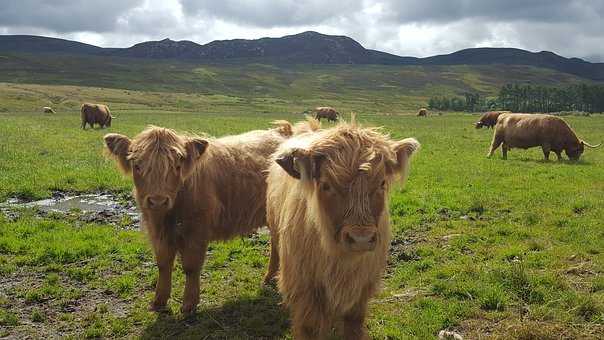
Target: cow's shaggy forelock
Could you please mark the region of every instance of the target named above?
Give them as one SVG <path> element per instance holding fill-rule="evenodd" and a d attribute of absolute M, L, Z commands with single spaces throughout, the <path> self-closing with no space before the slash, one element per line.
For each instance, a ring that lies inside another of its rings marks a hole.
<path fill-rule="evenodd" d="M 139 166 L 143 177 L 152 174 L 156 174 L 159 178 L 155 180 L 160 180 L 166 177 L 169 171 L 180 161 L 186 156 L 185 143 L 184 138 L 180 136 L 174 131 L 170 129 L 152 126 L 151 125 L 132 140 L 128 159 Z"/>

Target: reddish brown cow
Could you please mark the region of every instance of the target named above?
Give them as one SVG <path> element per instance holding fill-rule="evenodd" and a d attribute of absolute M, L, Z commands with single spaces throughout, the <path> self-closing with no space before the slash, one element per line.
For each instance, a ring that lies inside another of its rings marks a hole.
<path fill-rule="evenodd" d="M 364 322 L 368 302 L 378 289 L 385 269 L 391 237 L 388 207 L 388 191 L 395 178 L 406 173 L 410 156 L 419 148 L 419 143 L 410 137 L 396 142 L 374 129 L 360 127 L 355 124 L 341 123 L 335 127 L 294 137 L 283 144 L 275 154 L 276 163 L 270 167 L 268 179 L 267 218 L 271 236 L 271 259 L 265 281 L 269 281 L 279 269 L 278 286 L 283 298 L 291 312 L 294 339 L 323 339 L 330 335 L 332 327 L 338 325 L 338 331 L 343 339 L 364 339 L 368 338 Z"/>
<path fill-rule="evenodd" d="M 111 114 L 107 105 L 100 104 L 96 104 L 84 103 L 81 107 L 81 125 L 82 129 L 86 129 L 86 124 L 89 124 L 91 128 L 94 128 L 94 124 L 99 124 L 102 128 L 111 126 L 112 119 L 115 118 Z"/>
<path fill-rule="evenodd" d="M 329 121 L 333 121 L 333 122 L 337 121 L 340 114 L 334 108 L 330 107 L 318 107 L 314 109 L 315 114 L 315 118 L 320 122 L 321 118 L 325 118 Z"/>
<path fill-rule="evenodd" d="M 212 139 L 180 135 L 169 129 L 151 126 L 132 139 L 120 134 L 107 134 L 104 139 L 108 151 L 115 158 L 120 169 L 133 177 L 135 198 L 142 215 L 142 223 L 150 238 L 159 270 L 159 276 L 151 309 L 159 310 L 165 307 L 171 291 L 171 277 L 175 255 L 180 254 L 186 279 L 182 308 L 182 313 L 190 313 L 194 311 L 199 301 L 200 272 L 209 242 L 216 240 L 226 240 L 238 235 L 249 234 L 259 227 L 266 225 L 266 172 L 271 162 L 271 155 L 292 132 L 292 125 L 286 122 L 279 122 L 280 127 L 272 130 L 260 130 L 234 136 Z"/>
<path fill-rule="evenodd" d="M 484 126 L 488 127 L 486 128 L 491 128 L 495 126 L 497 122 L 498 117 L 502 114 L 505 113 L 510 113 L 510 111 L 490 111 L 492 112 L 487 112 L 483 114 L 480 118 L 478 122 L 475 123 L 475 127 L 478 129 L 482 128 Z"/>
<path fill-rule="evenodd" d="M 561 154 L 563 150 L 571 160 L 578 160 L 583 152 L 585 146 L 594 148 L 600 146 L 600 144 L 593 146 L 584 141 L 579 139 L 575 133 L 563 119 L 554 116 L 541 114 L 518 114 L 507 113 L 499 116 L 495 129 L 488 157 L 491 157 L 497 148 L 502 144 L 502 150 L 503 158 L 507 160 L 507 153 L 510 148 L 518 148 L 527 149 L 533 147 L 541 146 L 546 160 L 548 160 L 550 151 L 555 152 L 560 161 L 562 158 Z"/>

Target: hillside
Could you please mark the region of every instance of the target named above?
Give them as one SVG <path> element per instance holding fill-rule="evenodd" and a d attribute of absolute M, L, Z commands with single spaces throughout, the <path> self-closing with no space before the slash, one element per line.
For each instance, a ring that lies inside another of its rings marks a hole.
<path fill-rule="evenodd" d="M 215 110 L 214 104 L 206 105 L 205 98 L 222 97 L 232 110 L 258 112 L 299 112 L 317 105 L 333 105 L 348 111 L 352 110 L 365 113 L 394 114 L 415 110 L 420 106 L 425 106 L 431 96 L 460 95 L 468 91 L 479 92 L 487 96 L 495 96 L 502 85 L 511 82 L 529 82 L 537 84 L 560 85 L 583 82 L 587 80 L 568 74 L 530 66 L 509 66 L 504 69 L 493 65 L 466 66 L 462 65 L 445 66 L 437 65 L 420 66 L 400 65 L 314 65 L 304 64 L 284 66 L 259 64 L 213 63 L 200 64 L 173 60 L 141 59 L 91 56 L 41 55 L 21 53 L 0 54 L 0 82 L 14 85 L 9 88 L 0 85 L 0 112 L 8 110 L 30 111 L 48 105 L 64 110 L 76 110 L 83 101 L 98 101 L 116 104 L 122 108 L 140 108 L 194 111 Z M 69 90 L 61 89 L 63 85 L 77 86 Z M 25 84 L 40 84 L 45 86 L 33 87 Z M 36 102 L 35 106 L 22 104 Z"/>
<path fill-rule="evenodd" d="M 96 55 L 110 57 L 122 57 L 152 59 L 174 59 L 197 63 L 234 63 L 305 64 L 333 64 L 414 65 L 418 66 L 433 65 L 525 65 L 550 69 L 597 81 L 604 81 L 604 63 L 592 63 L 576 58 L 567 58 L 545 51 L 536 53 L 514 48 L 477 48 L 467 49 L 445 55 L 434 56 L 425 58 L 403 57 L 364 48 L 361 44 L 349 37 L 328 35 L 310 31 L 278 38 L 265 38 L 250 40 L 241 39 L 213 41 L 204 45 L 189 41 L 175 41 L 168 39 L 140 43 L 128 48 L 103 48 L 66 40 L 32 36 L 0 36 L 0 53 L 13 53 L 20 52 L 40 54 L 45 53 L 80 55 Z"/>

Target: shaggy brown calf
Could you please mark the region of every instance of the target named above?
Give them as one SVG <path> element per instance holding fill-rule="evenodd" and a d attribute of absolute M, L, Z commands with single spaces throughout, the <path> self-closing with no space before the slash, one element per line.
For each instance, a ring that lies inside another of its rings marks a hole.
<path fill-rule="evenodd" d="M 583 152 L 585 146 L 594 148 L 600 146 L 600 144 L 593 146 L 584 141 L 579 139 L 575 133 L 563 119 L 554 116 L 541 114 L 517 114 L 507 113 L 499 116 L 495 129 L 488 157 L 491 157 L 496 149 L 502 144 L 502 150 L 503 158 L 507 160 L 507 153 L 510 148 L 518 148 L 527 149 L 532 147 L 541 146 L 545 159 L 548 160 L 550 151 L 555 152 L 559 160 L 563 159 L 560 152 L 565 151 L 566 155 L 572 160 L 578 160 Z"/>
<path fill-rule="evenodd" d="M 423 117 L 427 117 L 428 113 L 427 109 L 423 108 L 422 108 L 418 111 L 417 116 Z"/>
<path fill-rule="evenodd" d="M 325 118 L 329 121 L 333 121 L 334 122 L 338 120 L 339 114 L 334 108 L 330 107 L 318 107 L 314 109 L 315 114 L 315 118 L 320 122 L 321 118 Z"/>
<path fill-rule="evenodd" d="M 57 113 L 50 107 L 43 107 L 43 112 L 46 113 L 53 113 L 51 114 Z"/>
<path fill-rule="evenodd" d="M 479 120 L 474 124 L 477 130 L 485 126 L 488 128 L 491 128 L 495 126 L 497 122 L 498 117 L 502 114 L 505 113 L 510 113 L 510 111 L 490 111 L 492 112 L 487 112 L 482 115 L 481 116 Z"/>
<path fill-rule="evenodd" d="M 108 107 L 102 104 L 96 104 L 84 103 L 81 107 L 81 125 L 82 129 L 86 129 L 86 124 L 89 124 L 91 128 L 94 128 L 94 124 L 99 124 L 102 128 L 111 126 L 111 122 L 114 117 L 111 114 Z"/>
<path fill-rule="evenodd" d="M 388 191 L 394 179 L 406 173 L 410 156 L 419 148 L 419 143 L 412 137 L 395 142 L 374 129 L 362 128 L 354 124 L 341 123 L 333 128 L 294 137 L 283 144 L 275 154 L 276 163 L 271 166 L 268 174 L 267 213 L 268 226 L 271 232 L 271 259 L 265 281 L 269 281 L 279 269 L 278 286 L 283 298 L 291 312 L 294 339 L 322 339 L 329 336 L 333 327 L 339 325 L 338 332 L 345 339 L 367 339 L 364 322 L 368 301 L 378 289 L 385 269 L 391 237 L 388 206 Z"/>
<path fill-rule="evenodd" d="M 159 271 L 159 276 L 151 309 L 159 310 L 165 307 L 171 291 L 171 276 L 176 253 L 180 254 L 186 279 L 182 308 L 182 313 L 192 313 L 199 302 L 200 273 L 209 241 L 226 240 L 238 235 L 249 234 L 259 227 L 266 225 L 266 172 L 271 162 L 270 156 L 284 140 L 291 135 L 292 127 L 288 122 L 281 122 L 278 129 L 252 131 L 244 134 L 216 139 L 210 139 L 180 135 L 169 129 L 151 126 L 132 139 L 120 134 L 107 134 L 104 139 L 107 148 L 123 172 L 132 176 L 134 181 L 134 195 L 142 216 L 143 227 L 147 230 L 154 252 Z"/>

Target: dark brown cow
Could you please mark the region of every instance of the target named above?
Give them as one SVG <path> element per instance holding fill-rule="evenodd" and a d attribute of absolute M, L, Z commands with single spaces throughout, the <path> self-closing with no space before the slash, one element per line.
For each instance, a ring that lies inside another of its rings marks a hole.
<path fill-rule="evenodd" d="M 418 111 L 417 116 L 422 117 L 427 117 L 428 113 L 427 109 L 423 108 L 422 108 Z"/>
<path fill-rule="evenodd" d="M 362 128 L 354 124 L 341 123 L 334 128 L 299 135 L 286 141 L 275 154 L 276 163 L 269 169 L 267 200 L 267 218 L 271 236 L 271 257 L 265 281 L 270 281 L 279 270 L 278 287 L 291 313 L 294 339 L 326 339 L 335 325 L 343 339 L 368 339 L 364 323 L 368 302 L 378 289 L 385 270 L 391 237 L 388 207 L 388 191 L 393 181 L 406 173 L 410 156 L 419 148 L 419 143 L 410 137 L 396 142 L 374 129 Z"/>
<path fill-rule="evenodd" d="M 487 112 L 482 115 L 481 114 L 480 120 L 475 123 L 475 127 L 478 129 L 482 128 L 484 126 L 488 127 L 486 128 L 491 128 L 495 126 L 497 122 L 498 117 L 502 114 L 505 113 L 510 113 L 510 111 L 490 111 L 492 112 Z"/>
<path fill-rule="evenodd" d="M 82 129 L 86 129 L 86 124 L 89 124 L 91 128 L 94 128 L 94 124 L 99 124 L 101 128 L 110 127 L 112 121 L 115 117 L 112 116 L 107 106 L 102 104 L 96 104 L 84 103 L 81 107 L 81 125 Z"/>
<path fill-rule="evenodd" d="M 200 272 L 209 242 L 216 240 L 226 240 L 238 235 L 245 235 L 266 224 L 266 171 L 271 163 L 271 155 L 292 132 L 292 124 L 280 122 L 280 128 L 269 130 L 258 130 L 239 135 L 212 139 L 180 135 L 169 129 L 157 127 L 149 127 L 132 139 L 120 134 L 107 134 L 104 139 L 108 151 L 115 158 L 120 169 L 133 177 L 135 198 L 142 215 L 142 223 L 150 238 L 159 270 L 159 276 L 151 309 L 159 310 L 165 307 L 171 291 L 171 277 L 174 259 L 178 253 L 181 257 L 183 270 L 186 276 L 184 295 L 181 309 L 184 314 L 194 312 L 199 301 Z"/>
<path fill-rule="evenodd" d="M 562 158 L 561 154 L 563 150 L 571 160 L 578 160 L 583 152 L 585 146 L 594 148 L 600 146 L 600 144 L 593 146 L 584 141 L 579 139 L 575 133 L 563 119 L 554 116 L 541 114 L 528 114 L 506 113 L 499 116 L 495 129 L 488 157 L 491 157 L 497 148 L 502 144 L 502 150 L 503 158 L 507 160 L 507 153 L 510 148 L 518 148 L 527 149 L 533 147 L 541 146 L 546 160 L 548 160 L 550 151 L 555 152 L 560 161 Z"/>
<path fill-rule="evenodd" d="M 50 113 L 55 114 L 56 112 L 50 107 L 43 107 L 43 112 L 46 113 Z"/>
<path fill-rule="evenodd" d="M 333 122 L 337 121 L 340 114 L 334 108 L 330 107 L 318 107 L 314 109 L 315 114 L 315 118 L 320 121 L 322 119 L 320 118 L 325 118 L 329 121 L 333 121 Z"/>

